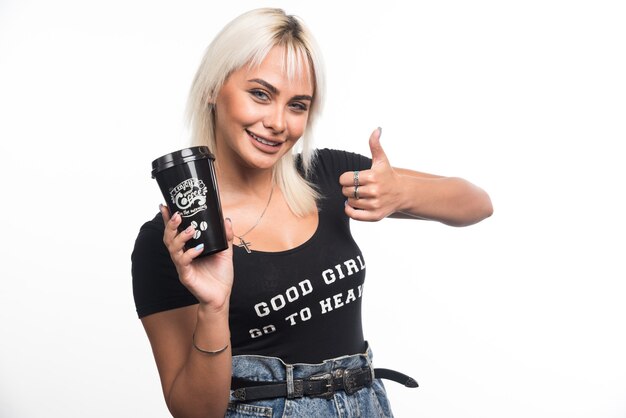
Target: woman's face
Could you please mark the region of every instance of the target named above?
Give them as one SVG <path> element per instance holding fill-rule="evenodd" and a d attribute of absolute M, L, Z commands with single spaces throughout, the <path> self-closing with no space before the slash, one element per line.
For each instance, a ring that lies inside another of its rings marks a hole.
<path fill-rule="evenodd" d="M 311 75 L 306 71 L 296 75 L 290 82 L 283 68 L 283 47 L 274 47 L 258 67 L 245 66 L 230 75 L 221 89 L 215 101 L 216 121 L 216 137 L 218 158 L 233 160 L 246 167 L 259 169 L 270 168 L 286 153 L 291 149 L 302 135 L 306 127 L 314 89 Z"/>

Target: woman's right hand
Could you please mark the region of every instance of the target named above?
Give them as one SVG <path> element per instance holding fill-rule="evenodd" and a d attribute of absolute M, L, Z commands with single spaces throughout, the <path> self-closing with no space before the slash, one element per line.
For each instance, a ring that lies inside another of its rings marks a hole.
<path fill-rule="evenodd" d="M 215 310 L 221 310 L 228 303 L 233 282 L 232 242 L 233 238 L 232 226 L 230 220 L 226 217 L 225 226 L 227 239 L 229 244 L 226 250 L 194 260 L 201 254 L 202 250 L 193 248 L 185 250 L 184 246 L 187 241 L 193 237 L 195 231 L 192 226 L 179 233 L 177 229 L 182 221 L 180 214 L 176 212 L 171 218 L 167 206 L 161 205 L 160 211 L 165 225 L 163 240 L 175 265 L 181 282 L 198 300 L 200 304 Z"/>

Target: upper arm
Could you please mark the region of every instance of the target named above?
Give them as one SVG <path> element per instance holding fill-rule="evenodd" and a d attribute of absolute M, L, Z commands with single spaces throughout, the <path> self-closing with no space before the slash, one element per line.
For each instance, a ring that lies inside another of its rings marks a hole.
<path fill-rule="evenodd" d="M 160 312 L 143 317 L 141 320 L 151 345 L 158 370 L 164 395 L 167 401 L 167 397 L 177 376 L 186 362 L 192 345 L 192 338 L 197 319 L 197 304 L 184 307 Z"/>

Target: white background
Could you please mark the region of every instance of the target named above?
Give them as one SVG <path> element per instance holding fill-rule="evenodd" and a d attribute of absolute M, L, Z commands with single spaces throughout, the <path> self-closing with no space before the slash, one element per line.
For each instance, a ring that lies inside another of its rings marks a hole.
<path fill-rule="evenodd" d="M 422 387 L 412 391 L 390 382 L 386 385 L 397 417 L 626 417 L 626 314 L 624 154 L 620 145 L 626 138 L 626 15 L 621 1 L 502 1 L 372 2 L 278 2 L 0 0 L 0 143 L 2 190 L 0 313 L 0 417 L 168 417 L 147 338 L 135 313 L 131 287 L 130 255 L 139 226 L 155 214 L 162 199 L 149 171 L 152 159 L 188 144 L 182 116 L 187 92 L 206 45 L 225 23 L 246 10 L 271 4 L 303 17 L 316 35 L 325 56 L 329 81 L 327 105 L 317 133 L 317 145 L 368 153 L 367 139 L 374 128 L 383 126 L 382 143 L 393 165 L 468 179 L 490 192 L 496 214 L 479 225 L 459 229 L 428 222 L 388 220 L 375 224 L 353 224 L 369 268 L 364 300 L 365 331 L 380 367 L 396 368 L 416 377 Z"/>

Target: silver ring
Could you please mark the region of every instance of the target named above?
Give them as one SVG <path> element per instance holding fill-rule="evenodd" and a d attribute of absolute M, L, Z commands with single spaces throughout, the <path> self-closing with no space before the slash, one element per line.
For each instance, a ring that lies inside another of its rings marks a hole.
<path fill-rule="evenodd" d="M 354 191 L 354 196 L 353 194 L 354 199 L 359 200 L 360 198 L 358 191 L 358 187 L 360 186 L 356 185 Z"/>
<path fill-rule="evenodd" d="M 359 171 L 354 171 L 354 186 L 357 187 L 359 186 Z"/>

